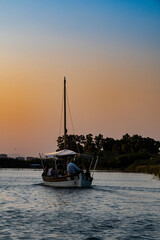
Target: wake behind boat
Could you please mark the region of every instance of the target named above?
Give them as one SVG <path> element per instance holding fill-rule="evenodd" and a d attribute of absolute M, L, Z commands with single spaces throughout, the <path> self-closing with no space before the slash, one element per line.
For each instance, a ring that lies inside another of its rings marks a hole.
<path fill-rule="evenodd" d="M 44 184 L 44 185 L 56 187 L 90 187 L 92 184 L 94 172 L 95 169 L 98 161 L 98 156 L 95 158 L 89 155 L 81 154 L 81 155 L 73 151 L 66 148 L 66 135 L 67 131 L 66 126 L 66 80 L 64 76 L 64 149 L 60 151 L 49 153 L 44 153 L 40 154 L 40 157 L 42 162 L 43 170 L 42 177 Z M 82 158 L 83 158 L 87 159 L 87 163 L 89 160 L 89 167 L 87 166 L 85 171 L 84 169 L 84 171 L 80 168 L 77 167 L 74 162 Z M 90 171 L 92 168 L 92 176 L 90 172 Z"/>

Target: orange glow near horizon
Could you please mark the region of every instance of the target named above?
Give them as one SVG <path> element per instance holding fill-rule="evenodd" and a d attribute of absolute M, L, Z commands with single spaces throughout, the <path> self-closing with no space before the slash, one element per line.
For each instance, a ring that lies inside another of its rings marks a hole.
<path fill-rule="evenodd" d="M 92 72 L 85 73 L 85 69 L 77 75 L 73 72 L 67 80 L 67 90 L 76 134 L 85 134 L 92 133 L 95 135 L 100 133 L 107 137 L 121 138 L 123 134 L 127 133 L 132 134 L 138 134 L 158 138 L 158 133 L 154 129 L 159 123 L 160 115 L 158 111 L 159 87 L 158 78 L 158 74 L 153 77 L 151 83 L 149 80 L 150 73 L 152 66 L 148 69 L 141 69 L 141 72 L 129 70 L 123 71 L 123 66 L 121 69 L 119 62 L 118 66 L 114 65 L 109 65 L 110 69 L 105 69 L 99 73 L 95 68 Z M 52 146 L 56 147 L 56 140 L 58 136 L 63 89 L 63 76 L 58 75 L 58 71 L 48 70 L 48 74 L 40 69 L 41 75 L 33 69 L 27 69 L 26 65 L 25 74 L 18 72 L 16 68 L 10 68 L 10 72 L 2 71 L 1 76 L 3 75 L 3 81 L 1 81 L 0 98 L 0 106 L 1 145 L 7 152 L 12 153 L 14 148 L 20 149 L 16 151 L 29 156 L 28 152 L 38 153 L 42 149 L 45 151 L 52 151 Z M 69 132 L 73 133 L 68 114 L 67 121 Z M 88 69 L 92 67 L 93 62 L 89 62 Z M 117 68 L 119 71 L 112 71 Z M 64 133 L 61 128 L 61 135 Z"/>
<path fill-rule="evenodd" d="M 152 9 L 149 25 L 144 22 L 147 13 L 140 8 L 141 15 L 129 16 L 128 13 L 132 13 L 132 3 L 124 5 L 127 10 L 121 13 L 118 7 L 112 3 L 94 4 L 89 7 L 84 1 L 79 1 L 80 7 L 70 0 L 70 13 L 64 19 L 65 5 L 46 0 L 43 9 L 38 3 L 35 8 L 37 12 L 33 12 L 34 1 L 20 3 L 11 7 L 6 3 L 2 3 L 3 13 L 0 17 L 2 23 L 0 35 L 1 36 L 0 77 L 0 153 L 13 154 L 16 150 L 19 155 L 29 155 L 38 156 L 38 152 L 48 152 L 56 150 L 56 143 L 59 133 L 63 88 L 63 79 L 66 75 L 67 83 L 67 90 L 75 131 L 77 135 L 90 133 L 94 135 L 101 134 L 105 137 L 121 138 L 126 133 L 131 135 L 136 134 L 160 140 L 160 130 L 159 126 L 160 118 L 159 104 L 160 100 L 160 66 L 159 35 L 157 31 L 157 25 L 159 18 L 156 7 Z M 68 134 L 73 133 L 70 118 L 68 113 L 67 120 Z M 62 125 L 60 135 L 63 135 L 63 123 Z M 8 16 L 8 11 L 13 13 Z"/>

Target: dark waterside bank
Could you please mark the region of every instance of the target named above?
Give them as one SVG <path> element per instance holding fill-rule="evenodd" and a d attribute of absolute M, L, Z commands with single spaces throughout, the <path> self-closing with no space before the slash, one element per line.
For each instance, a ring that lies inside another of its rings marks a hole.
<path fill-rule="evenodd" d="M 40 159 L 38 158 L 33 159 L 32 161 L 28 161 L 19 159 L 9 158 L 0 158 L 0 168 L 42 168 Z"/>
<path fill-rule="evenodd" d="M 126 172 L 131 172 L 142 173 L 146 173 L 153 174 L 159 178 L 160 180 L 160 156 L 155 156 L 157 157 L 150 157 L 152 158 L 148 160 L 150 161 L 145 161 L 141 163 L 136 162 L 128 167 L 126 168 Z"/>
<path fill-rule="evenodd" d="M 157 175 L 160 179 L 160 142 L 148 137 L 146 138 L 139 135 L 135 135 L 131 136 L 129 134 L 125 134 L 120 140 L 116 140 L 112 138 L 105 138 L 100 134 L 94 138 L 92 134 L 85 135 L 66 135 L 67 145 L 68 149 L 75 151 L 75 152 L 89 154 L 93 156 L 99 156 L 99 160 L 96 169 L 101 170 L 115 171 L 126 172 L 147 173 Z M 29 161 L 22 159 L 2 158 L 3 154 L 1 154 L 0 163 L 0 168 L 42 168 L 41 161 L 39 158 L 28 158 Z M 82 159 L 79 157 L 76 162 L 78 166 L 84 169 L 88 168 L 90 165 L 90 160 Z M 64 149 L 64 140 L 63 136 L 57 139 L 57 144 L 58 150 Z"/>
<path fill-rule="evenodd" d="M 140 158 L 136 159 L 130 164 L 129 165 L 130 160 L 128 159 L 136 157 L 131 154 L 132 155 L 125 155 L 118 157 L 118 161 L 115 161 L 114 165 L 107 169 L 108 168 L 98 168 L 98 170 L 100 170 L 105 171 L 103 170 L 109 171 L 124 172 L 137 173 L 141 173 L 152 174 L 159 178 L 160 180 L 160 155 L 154 156 L 149 157 L 151 158 Z M 122 160 L 120 161 L 119 162 L 119 157 Z M 124 168 L 124 161 L 126 166 Z M 117 163 L 117 167 L 115 166 Z"/>
<path fill-rule="evenodd" d="M 144 173 L 153 174 L 159 178 L 160 180 L 160 155 L 152 156 L 150 158 L 146 158 L 144 154 L 140 154 L 136 156 L 132 154 L 128 154 L 124 155 L 118 156 L 113 159 L 109 158 L 109 159 L 106 158 L 105 160 L 100 157 L 97 167 L 97 171 L 104 171 L 123 172 Z M 32 160 L 32 161 L 21 160 L 10 158 L 3 158 L 5 159 L 0 159 L 0 168 L 21 168 L 28 169 L 26 168 L 33 169 L 42 169 L 41 160 L 37 158 Z M 81 161 L 81 165 L 85 170 L 85 163 Z M 140 158 L 135 158 L 138 157 Z"/>
<path fill-rule="evenodd" d="M 143 137 L 136 134 L 132 136 L 128 134 L 123 135 L 121 139 L 114 139 L 109 137 L 105 138 L 100 133 L 98 136 L 94 136 L 91 134 L 85 135 L 87 136 L 82 135 L 78 136 L 79 135 L 67 135 L 67 144 L 69 148 L 74 151 L 77 151 L 77 145 L 78 147 L 78 153 L 87 153 L 93 156 L 99 156 L 99 160 L 96 169 L 99 170 L 109 170 L 125 172 L 132 172 L 147 173 L 154 174 L 160 177 L 160 142 L 148 137 Z M 57 145 L 59 151 L 64 148 L 63 136 L 57 139 Z M 80 164 L 84 169 L 87 163 L 82 160 Z"/>

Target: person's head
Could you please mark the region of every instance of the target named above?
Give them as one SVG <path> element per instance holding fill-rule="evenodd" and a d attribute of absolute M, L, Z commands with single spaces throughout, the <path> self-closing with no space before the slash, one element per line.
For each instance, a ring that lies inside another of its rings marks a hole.
<path fill-rule="evenodd" d="M 68 164 L 72 161 L 70 159 L 67 159 L 67 164 Z"/>

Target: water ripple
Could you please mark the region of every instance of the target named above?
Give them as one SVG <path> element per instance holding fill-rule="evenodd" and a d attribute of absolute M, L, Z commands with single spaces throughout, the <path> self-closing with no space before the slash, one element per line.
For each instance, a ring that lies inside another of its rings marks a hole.
<path fill-rule="evenodd" d="M 75 239 L 80 240 L 114 240 L 151 239 L 159 239 L 160 231 L 160 181 L 153 179 L 151 175 L 138 174 L 102 173 L 95 173 L 95 178 L 93 187 L 89 189 L 58 189 L 44 186 L 41 180 L 41 172 L 25 171 L 8 170 L 4 171 L 0 171 L 0 177 L 1 181 L 0 188 L 1 193 L 0 198 L 0 240 L 34 239 L 46 240 L 50 239 L 67 240 L 71 240 Z"/>

